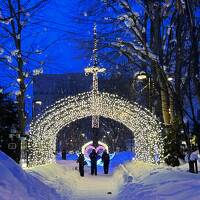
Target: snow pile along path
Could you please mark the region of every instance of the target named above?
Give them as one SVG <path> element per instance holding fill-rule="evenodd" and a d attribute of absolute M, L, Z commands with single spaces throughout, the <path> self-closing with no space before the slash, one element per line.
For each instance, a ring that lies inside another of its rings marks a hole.
<path fill-rule="evenodd" d="M 32 168 L 29 172 L 34 176 L 54 188 L 58 193 L 62 194 L 62 198 L 66 197 L 72 200 L 80 200 L 91 199 L 99 200 L 116 198 L 118 194 L 119 190 L 123 183 L 123 175 L 124 173 L 122 169 L 117 170 L 117 172 L 113 174 L 104 175 L 101 167 L 98 171 L 98 175 L 93 177 L 90 173 L 90 167 L 85 167 L 85 177 L 80 177 L 78 170 L 76 170 L 78 164 L 74 161 L 58 161 L 58 163 L 56 164 L 47 165 L 39 167 Z"/>
<path fill-rule="evenodd" d="M 188 172 L 188 164 L 178 167 L 173 168 L 168 166 L 159 166 L 147 163 L 138 161 L 132 162 L 126 164 L 125 166 L 134 177 L 133 183 L 128 183 L 124 185 L 118 197 L 118 200 L 128 200 L 126 199 L 135 200 L 141 199 L 144 200 L 186 200 L 184 199 L 196 200 L 200 199 L 200 174 L 192 174 Z"/>
<path fill-rule="evenodd" d="M 61 199 L 54 189 L 46 185 L 45 184 L 34 177 L 28 174 L 24 171 L 10 158 L 1 151 L 0 152 L 0 200 L 42 200 L 53 199 L 51 200 Z"/>

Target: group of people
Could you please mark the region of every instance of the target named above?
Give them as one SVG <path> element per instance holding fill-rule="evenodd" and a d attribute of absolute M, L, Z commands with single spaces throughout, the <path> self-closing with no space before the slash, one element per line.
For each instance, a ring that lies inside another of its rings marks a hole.
<path fill-rule="evenodd" d="M 99 157 L 99 156 L 95 150 L 96 149 L 93 149 L 89 156 L 91 161 L 91 175 L 97 175 L 97 161 Z M 110 159 L 109 155 L 105 149 L 104 151 L 101 158 L 102 158 L 103 166 L 104 170 L 104 174 L 108 174 L 109 168 Z M 78 159 L 77 158 L 77 163 L 79 163 L 79 168 L 80 176 L 84 177 L 84 167 L 85 163 L 84 154 L 80 153 Z"/>

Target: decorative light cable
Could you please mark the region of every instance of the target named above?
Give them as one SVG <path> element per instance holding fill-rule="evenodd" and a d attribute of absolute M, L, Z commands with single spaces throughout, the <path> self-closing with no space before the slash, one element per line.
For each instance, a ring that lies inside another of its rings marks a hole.
<path fill-rule="evenodd" d="M 91 109 L 93 105 L 92 106 L 93 92 L 87 92 L 61 99 L 51 106 L 46 109 L 42 114 L 37 116 L 35 120 L 31 123 L 30 130 L 30 137 L 28 145 L 30 152 L 28 157 L 29 163 L 29 167 L 39 165 L 50 163 L 55 161 L 56 141 L 56 135 L 62 128 L 74 121 L 90 116 L 96 115 L 115 120 L 122 123 L 129 128 L 133 132 L 135 141 L 135 151 L 137 159 L 149 162 L 155 162 L 155 157 L 159 156 L 162 160 L 163 156 L 163 140 L 161 135 L 162 131 L 161 124 L 156 117 L 149 111 L 136 103 L 131 104 L 130 102 L 116 95 L 107 93 L 102 93 L 98 92 L 96 96 L 98 104 L 96 104 L 95 110 Z"/>

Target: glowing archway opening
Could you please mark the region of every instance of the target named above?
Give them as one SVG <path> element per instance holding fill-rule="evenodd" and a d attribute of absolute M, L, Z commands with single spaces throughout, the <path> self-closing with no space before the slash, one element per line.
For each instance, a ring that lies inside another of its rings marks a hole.
<path fill-rule="evenodd" d="M 91 91 L 86 93 L 82 93 L 75 96 L 65 98 L 60 100 L 45 110 L 43 114 L 36 117 L 36 119 L 31 123 L 29 144 L 28 145 L 30 151 L 28 159 L 29 161 L 29 166 L 41 165 L 44 164 L 49 163 L 55 160 L 56 136 L 60 129 L 61 129 L 72 122 L 77 120 L 83 118 L 95 115 L 101 116 L 107 118 L 109 118 L 122 123 L 134 133 L 135 145 L 135 151 L 137 159 L 149 162 L 155 162 L 155 153 L 162 159 L 163 155 L 163 142 L 161 134 L 162 132 L 161 124 L 156 117 L 150 112 L 136 103 L 132 103 L 115 95 L 107 93 L 98 93 L 95 100 L 97 104 L 95 114 L 93 109 L 91 109 L 93 98 Z M 155 145 L 157 149 L 155 150 Z"/>

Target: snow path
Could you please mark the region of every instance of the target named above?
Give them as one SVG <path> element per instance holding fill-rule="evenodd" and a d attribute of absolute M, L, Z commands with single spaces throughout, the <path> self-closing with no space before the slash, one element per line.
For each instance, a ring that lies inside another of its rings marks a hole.
<path fill-rule="evenodd" d="M 91 177 L 90 178 L 88 174 L 88 177 L 82 178 L 77 186 L 77 190 L 74 193 L 74 194 L 72 198 L 74 200 L 82 200 L 89 199 L 94 200 L 99 199 L 110 199 L 118 194 L 118 184 L 120 184 L 112 179 L 114 179 L 112 176 L 108 177 L 110 176 L 104 177 L 106 176 Z M 109 194 L 107 193 L 111 192 L 111 194 Z"/>
<path fill-rule="evenodd" d="M 57 164 L 54 164 L 43 166 L 32 168 L 31 170 L 27 170 L 34 176 L 35 176 L 54 189 L 60 194 L 62 194 L 63 199 L 78 200 L 92 200 L 115 199 L 118 195 L 123 184 L 123 175 L 124 173 L 122 169 L 118 169 L 116 173 L 111 173 L 107 175 L 103 174 L 102 168 L 98 168 L 98 175 L 93 177 L 90 173 L 90 167 L 85 167 L 85 176 L 80 178 L 79 171 L 75 169 L 77 165 L 75 161 L 58 161 Z"/>

